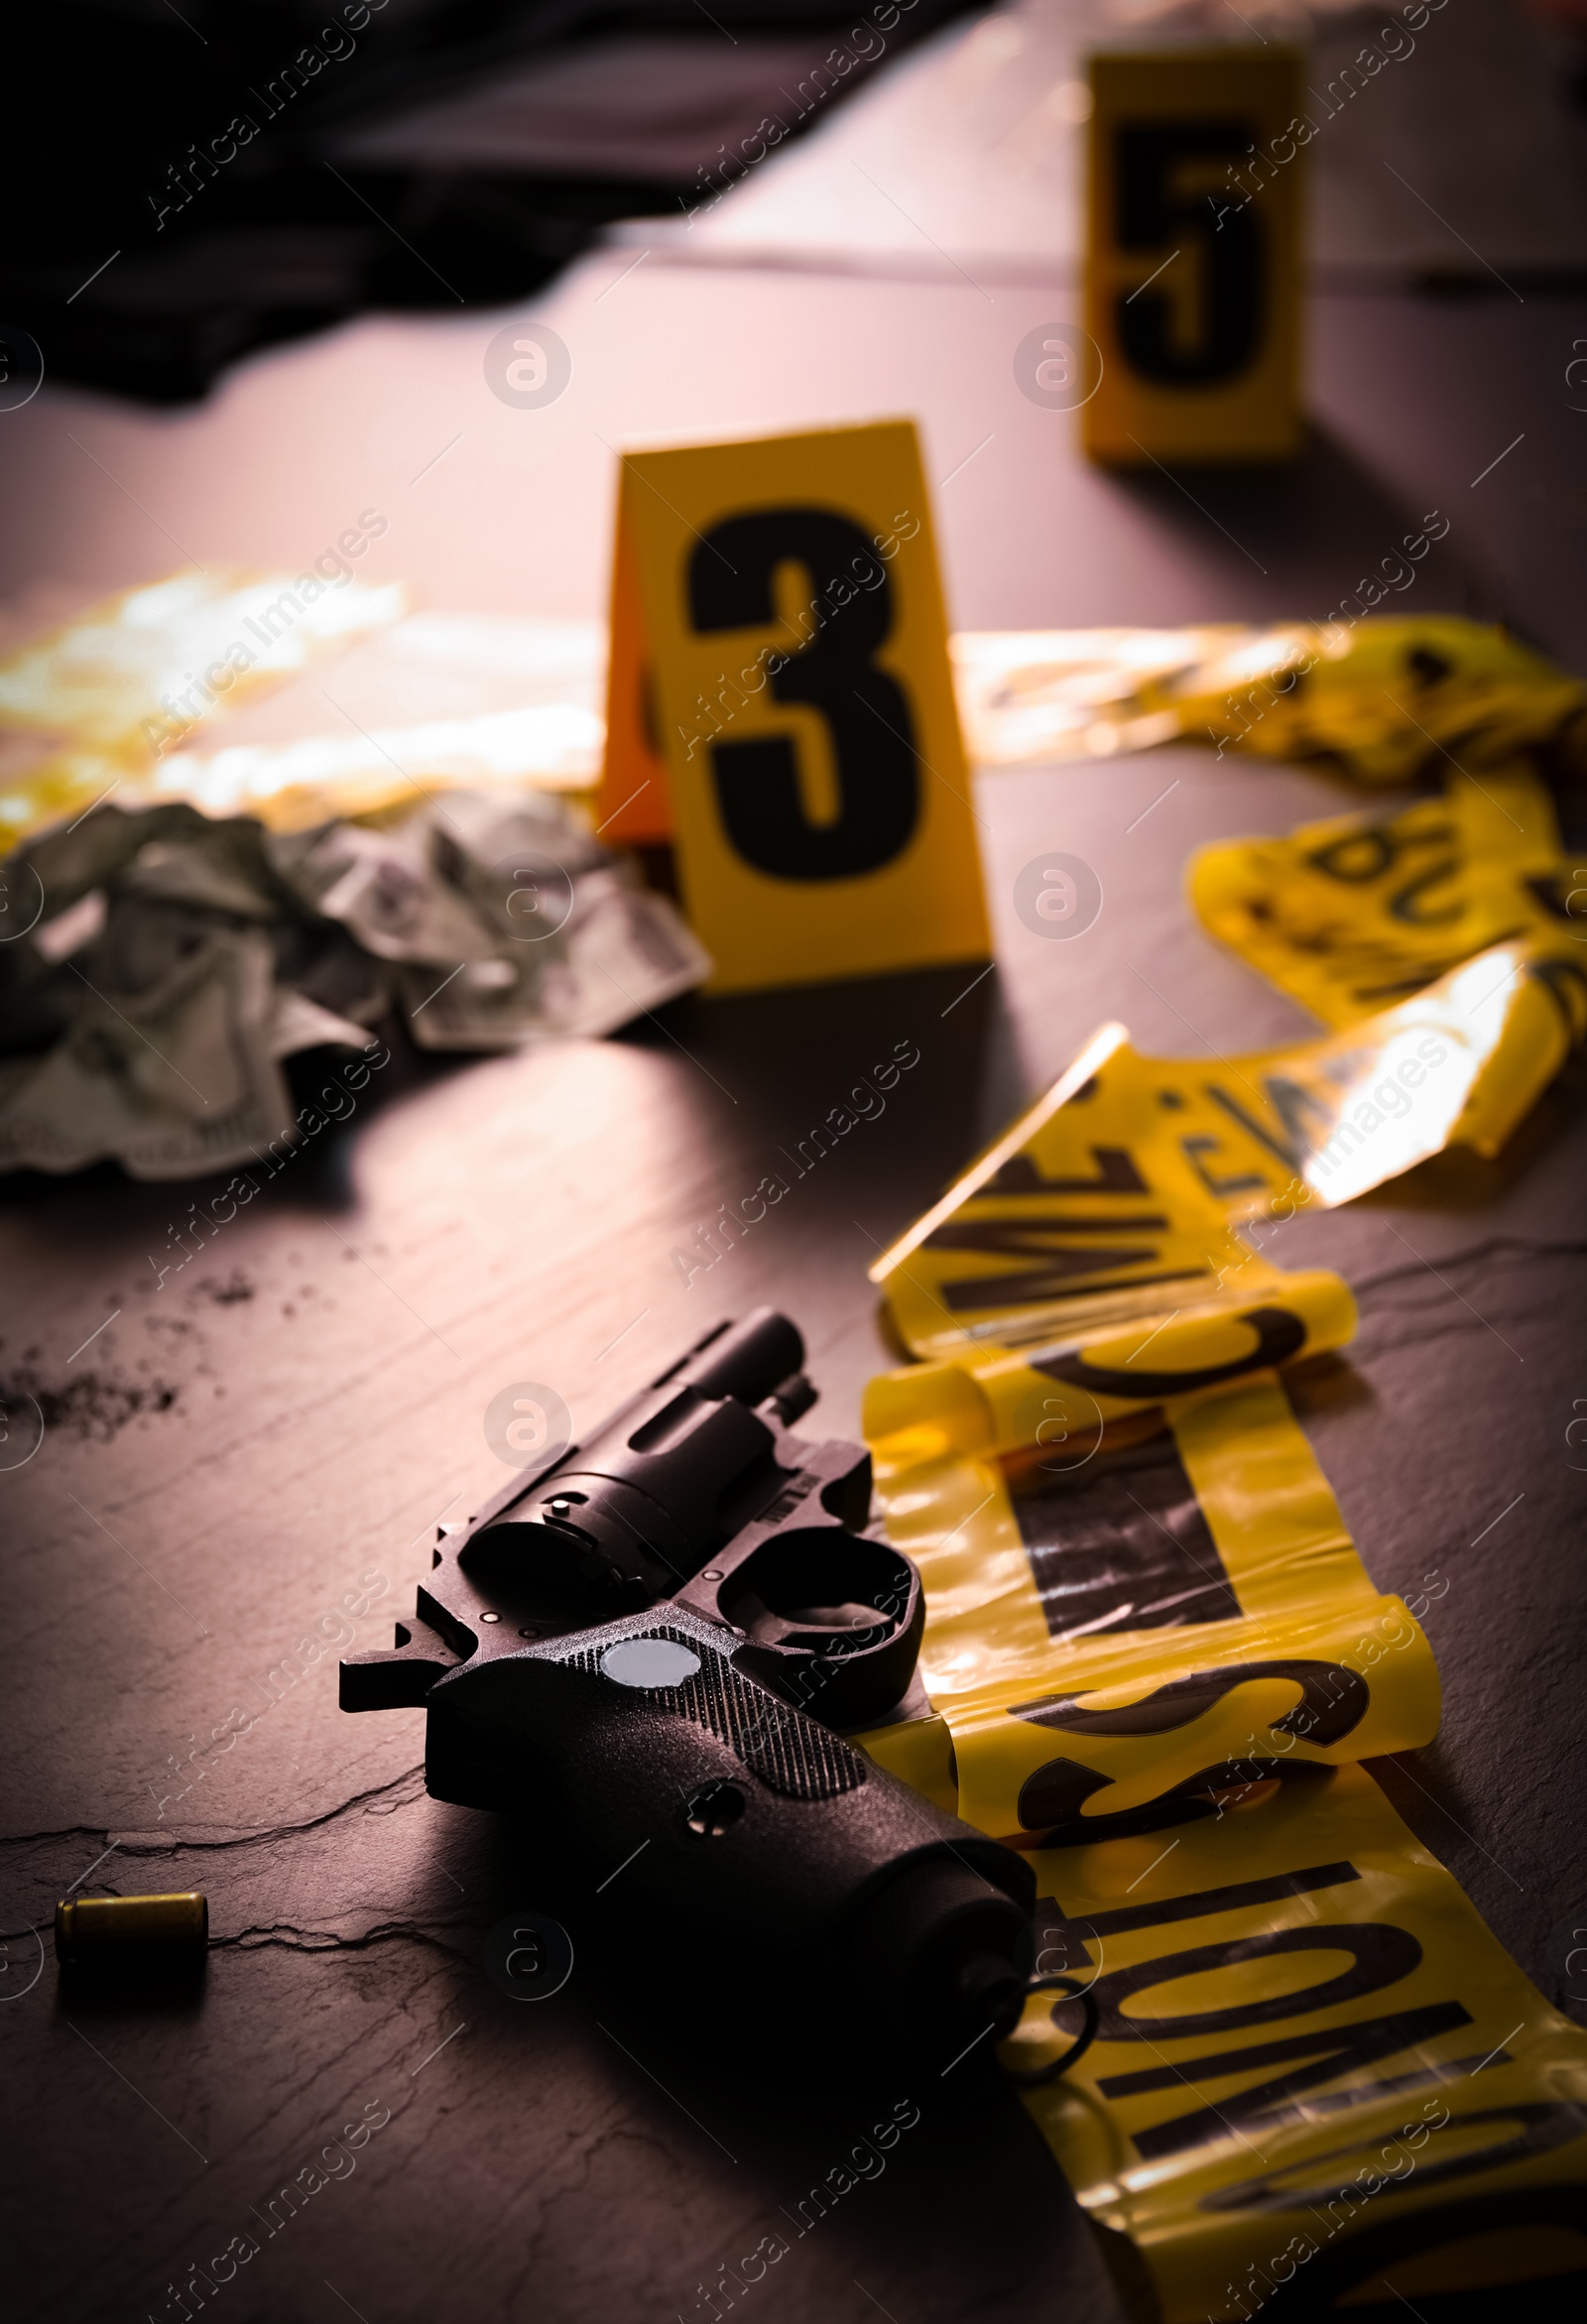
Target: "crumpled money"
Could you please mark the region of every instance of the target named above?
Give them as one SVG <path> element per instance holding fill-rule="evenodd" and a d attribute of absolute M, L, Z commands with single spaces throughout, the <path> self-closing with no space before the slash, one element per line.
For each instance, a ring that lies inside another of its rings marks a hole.
<path fill-rule="evenodd" d="M 347 927 L 366 953 L 400 965 L 396 984 L 420 1044 L 434 1049 L 482 1049 L 517 1045 L 527 1032 L 588 1038 L 604 1034 L 704 979 L 711 962 L 668 899 L 640 886 L 634 868 L 583 833 L 557 801 L 532 794 L 516 799 L 451 791 L 394 829 L 335 823 L 316 833 L 273 836 L 272 858 L 307 905 Z M 443 963 L 452 971 L 438 984 L 429 970 Z"/>
<path fill-rule="evenodd" d="M 701 982 L 712 964 L 668 900 L 638 885 L 638 872 L 597 844 L 557 800 L 454 792 L 379 828 L 333 821 L 306 832 L 272 833 L 250 816 L 216 821 L 182 801 L 128 812 L 108 803 L 44 834 L 0 865 L 0 1167 L 64 1171 L 112 1156 L 135 1177 L 171 1179 L 235 1165 L 296 1132 L 297 1114 L 280 1061 L 304 1048 L 369 1045 L 372 1029 L 399 1012 L 420 1046 L 440 1050 L 509 1049 L 540 1039 L 603 1035 Z"/>

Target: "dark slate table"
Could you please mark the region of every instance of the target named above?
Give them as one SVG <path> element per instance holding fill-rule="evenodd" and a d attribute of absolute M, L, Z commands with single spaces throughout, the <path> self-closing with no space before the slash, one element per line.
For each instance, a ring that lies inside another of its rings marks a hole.
<path fill-rule="evenodd" d="M 1118 2317 L 1083 2223 L 1019 2106 L 971 2077 L 927 2081 L 871 2061 L 851 2029 L 723 1999 L 709 1951 L 680 1967 L 613 1885 L 599 1900 L 521 1826 L 428 1801 L 419 1774 L 423 1713 L 338 1714 L 332 1641 L 387 1645 L 442 1521 L 496 1485 L 480 1416 L 501 1386 L 538 1377 L 589 1420 L 715 1320 L 770 1299 L 801 1322 L 828 1431 L 854 1431 L 863 1382 L 886 1362 L 866 1263 L 1108 1016 L 1164 1052 L 1250 1046 L 1305 1030 L 1299 1015 L 1191 926 L 1178 882 L 1193 843 L 1338 809 L 1340 791 L 1312 776 L 1185 752 L 1087 770 L 984 777 L 978 792 L 1000 965 L 970 992 L 961 970 L 719 1003 L 687 1000 L 616 1040 L 472 1064 L 392 1059 L 346 1126 L 316 1139 L 179 1276 L 154 1271 L 201 1187 L 131 1185 L 113 1169 L 0 1188 L 1 1370 L 46 1409 L 41 1453 L 0 1479 L 8 1556 L 4 1925 L 42 1928 L 66 1890 L 204 1888 L 215 1940 L 202 1988 L 118 1998 L 61 1990 L 46 1939 L 13 1933 L 0 1956 L 10 2296 L 39 2316 L 362 2320 L 726 2317 L 720 2270 L 780 2233 L 790 2253 L 737 2306 L 783 2318 Z M 1355 1346 L 1295 1377 L 1291 1392 L 1377 1583 L 1392 1591 L 1447 1582 L 1428 1615 L 1447 1704 L 1436 1745 L 1380 1773 L 1394 1800 L 1545 1992 L 1576 2007 L 1565 1963 L 1587 1907 L 1577 1781 L 1584 1728 L 1575 1665 L 1585 1414 L 1581 1081 L 1567 1075 L 1498 1165 L 1433 1167 L 1338 1215 L 1297 1219 L 1276 1257 L 1341 1268 L 1363 1305 Z M 1581 419 L 1552 390 L 1550 364 L 1568 301 L 1315 300 L 1316 446 L 1290 478 L 1096 479 L 1000 385 L 997 447 L 941 495 L 949 589 L 965 626 L 1323 613 L 1426 508 L 1455 519 L 1415 588 L 1418 606 L 1507 614 L 1559 655 L 1587 660 Z M 215 411 L 156 424 L 64 399 L 37 407 L 6 571 L 109 586 L 169 560 L 102 483 L 91 499 L 63 437 L 98 447 L 157 521 L 226 553 L 279 483 L 307 542 L 368 477 L 343 474 L 367 407 L 333 386 L 381 371 L 394 339 L 440 362 L 463 324 L 371 325 L 259 368 Z M 955 286 L 829 284 L 649 269 L 625 291 L 672 380 L 714 300 L 731 379 L 702 418 L 729 428 L 907 406 L 913 364 L 938 475 L 975 437 L 982 318 Z M 672 1255 L 904 1038 L 922 1062 L 731 1255 L 685 1284 Z M 484 1931 L 525 1906 L 560 1917 L 577 1949 L 567 1987 L 536 2007 L 508 2001 L 480 1969 Z M 1083 939 L 1043 944 L 1013 917 L 1014 875 L 1054 842 L 1097 866 L 1108 902 Z M 472 596 L 434 543 L 496 522 L 460 452 L 452 492 L 393 555 L 460 605 L 514 603 L 497 576 Z M 896 2102 L 920 2111 L 885 2169 L 796 2236 L 797 2199 Z M 261 401 L 325 419 L 313 452 L 249 436 Z M 567 530 L 568 594 L 515 602 L 592 612 L 599 552 Z M 245 2236 L 262 2249 L 219 2289 L 189 2277 Z M 1011 345 L 1059 295 L 1006 293 Z M 585 445 L 581 510 L 598 522 L 606 454 Z M 323 2181 L 290 2218 L 273 2195 L 306 2170 Z M 283 1662 L 316 1627 L 326 1650 L 296 1678 Z M 575 305 L 619 269 L 595 260 L 563 295 Z M 802 367 L 774 399 L 768 365 L 791 348 Z M 675 426 L 665 397 L 630 418 Z"/>

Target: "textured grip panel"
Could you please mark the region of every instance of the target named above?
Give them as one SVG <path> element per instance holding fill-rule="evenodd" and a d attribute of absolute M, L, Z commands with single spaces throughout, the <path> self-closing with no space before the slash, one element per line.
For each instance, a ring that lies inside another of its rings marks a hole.
<path fill-rule="evenodd" d="M 708 1730 L 769 1787 L 795 1800 L 822 1800 L 857 1790 L 867 1780 L 865 1760 L 835 1735 L 771 1692 L 743 1677 L 728 1661 L 707 1651 L 701 1657 L 701 1669 L 679 1686 L 649 1689 L 646 1697 Z M 565 1656 L 566 1666 L 597 1674 L 604 1649 L 591 1647 Z M 668 1640 L 699 1653 L 699 1640 L 672 1628 L 662 1627 L 642 1635 Z"/>

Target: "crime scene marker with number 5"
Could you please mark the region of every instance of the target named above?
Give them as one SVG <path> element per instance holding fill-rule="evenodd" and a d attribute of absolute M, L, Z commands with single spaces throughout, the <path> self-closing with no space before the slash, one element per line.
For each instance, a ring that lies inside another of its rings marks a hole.
<path fill-rule="evenodd" d="M 1103 357 L 1102 385 L 1083 409 L 1084 448 L 1094 460 L 1114 464 L 1270 461 L 1291 457 L 1300 449 L 1299 322 L 1302 151 L 1299 60 L 1276 49 L 1103 55 L 1092 57 L 1085 321 Z"/>

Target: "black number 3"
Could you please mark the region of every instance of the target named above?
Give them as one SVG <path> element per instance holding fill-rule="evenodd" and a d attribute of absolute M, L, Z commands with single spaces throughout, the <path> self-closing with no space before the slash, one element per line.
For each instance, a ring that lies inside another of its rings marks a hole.
<path fill-rule="evenodd" d="M 919 784 L 912 715 L 905 691 L 871 659 L 892 631 L 894 616 L 891 577 L 867 536 L 848 519 L 818 508 L 793 506 L 746 513 L 719 524 L 695 546 L 687 570 L 688 615 L 697 634 L 762 626 L 777 618 L 771 584 L 778 565 L 794 560 L 810 579 L 816 628 L 804 647 L 785 660 L 768 681 L 772 699 L 818 708 L 830 731 L 840 807 L 832 822 L 813 823 L 805 813 L 792 735 L 714 741 L 710 747 L 711 772 L 726 834 L 741 858 L 763 873 L 786 880 L 828 881 L 874 872 L 901 854 L 913 837 L 919 815 Z"/>
<path fill-rule="evenodd" d="M 1177 193 L 1171 182 L 1177 166 L 1186 162 L 1245 158 L 1253 142 L 1247 128 L 1236 122 L 1179 122 L 1170 124 L 1121 126 L 1116 134 L 1117 237 L 1121 250 L 1155 252 L 1176 237 L 1198 235 L 1202 243 L 1205 309 L 1197 345 L 1187 348 L 1172 343 L 1168 330 L 1170 301 L 1162 295 L 1134 293 L 1118 303 L 1120 341 L 1131 366 L 1145 379 L 1171 385 L 1208 385 L 1231 377 L 1251 362 L 1261 337 L 1263 245 L 1255 217 L 1226 206 L 1216 228 L 1210 197 Z"/>

